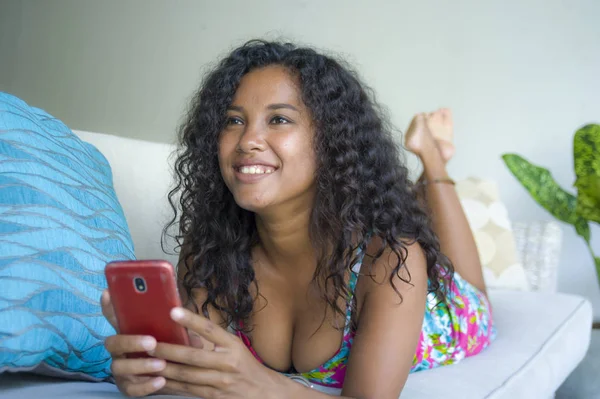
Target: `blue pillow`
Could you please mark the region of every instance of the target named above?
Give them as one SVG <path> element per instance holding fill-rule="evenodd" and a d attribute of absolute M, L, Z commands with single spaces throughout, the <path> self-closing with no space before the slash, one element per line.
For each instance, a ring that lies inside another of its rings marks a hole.
<path fill-rule="evenodd" d="M 50 368 L 52 373 L 65 376 L 104 379 L 110 376 L 110 357 L 103 345 L 104 338 L 115 331 L 102 316 L 99 300 L 106 283 L 103 272 L 106 263 L 113 260 L 134 259 L 134 249 L 124 214 L 113 189 L 111 169 L 106 159 L 95 147 L 82 141 L 61 122 L 44 111 L 31 107 L 16 97 L 0 92 L 0 372 Z"/>

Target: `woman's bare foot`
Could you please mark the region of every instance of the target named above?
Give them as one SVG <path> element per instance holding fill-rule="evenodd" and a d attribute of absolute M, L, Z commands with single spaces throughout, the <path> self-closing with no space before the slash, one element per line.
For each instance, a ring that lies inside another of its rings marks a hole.
<path fill-rule="evenodd" d="M 453 144 L 453 123 L 451 111 L 447 107 L 428 114 L 423 113 L 415 115 L 406 133 L 405 140 L 405 147 L 420 157 L 426 151 L 432 150 L 435 146 L 439 151 L 445 164 L 451 159 L 455 152 L 455 148 Z"/>
<path fill-rule="evenodd" d="M 422 155 L 436 149 L 437 145 L 433 136 L 428 126 L 427 121 L 428 115 L 424 113 L 419 113 L 414 116 L 405 134 L 405 147 L 416 155 L 422 158 Z"/>

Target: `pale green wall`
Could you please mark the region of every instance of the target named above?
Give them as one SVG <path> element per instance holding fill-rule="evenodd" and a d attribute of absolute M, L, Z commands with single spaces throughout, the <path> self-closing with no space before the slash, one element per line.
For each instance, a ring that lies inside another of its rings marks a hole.
<path fill-rule="evenodd" d="M 21 12 L 21 6 L 19 2 L 7 0 L 0 0 L 0 90 L 11 91 L 13 81 L 15 80 L 15 62 L 17 54 L 17 45 L 20 28 Z"/>
<path fill-rule="evenodd" d="M 396 121 L 402 128 L 414 111 L 447 103 L 474 128 L 489 120 L 509 115 L 516 124 L 546 117 L 548 109 L 561 109 L 563 128 L 549 135 L 564 133 L 600 107 L 597 93 L 600 83 L 592 83 L 592 72 L 600 70 L 600 52 L 598 46 L 600 6 L 596 0 L 566 2 L 553 0 L 498 2 L 462 1 L 326 1 L 102 0 L 0 0 L 2 5 L 3 36 L 1 43 L 2 64 L 13 62 L 16 66 L 12 73 L 0 73 L 0 87 L 7 87 L 25 99 L 56 114 L 76 128 L 163 141 L 170 140 L 188 98 L 199 82 L 202 68 L 235 45 L 253 37 L 287 37 L 345 54 L 360 70 L 392 112 Z M 502 135 L 489 139 L 497 145 Z M 5 29 L 11 33 L 5 41 Z"/>
<path fill-rule="evenodd" d="M 0 89 L 7 90 L 63 119 L 71 128 L 103 132 L 158 141 L 171 141 L 188 99 L 199 82 L 202 69 L 233 46 L 253 37 L 284 37 L 342 53 L 355 64 L 389 110 L 397 127 L 404 128 L 413 113 L 446 105 L 455 109 L 457 156 L 449 168 L 454 177 L 472 174 L 497 180 L 513 220 L 549 219 L 507 172 L 500 160 L 501 152 L 520 152 L 535 162 L 549 167 L 562 186 L 572 186 L 571 134 L 579 125 L 600 119 L 600 0 L 425 1 L 265 0 L 193 0 L 0 0 Z M 600 296 L 592 265 L 582 241 L 567 227 L 559 277 L 561 290 L 583 294 L 595 300 L 597 320 L 600 316 Z M 600 229 L 594 230 L 596 248 L 600 248 Z"/>

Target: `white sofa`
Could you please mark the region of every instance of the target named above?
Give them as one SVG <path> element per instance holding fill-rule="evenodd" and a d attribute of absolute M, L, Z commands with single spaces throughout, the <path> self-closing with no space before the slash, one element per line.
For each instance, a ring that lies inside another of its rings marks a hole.
<path fill-rule="evenodd" d="M 557 389 L 583 358 L 589 346 L 592 320 L 592 305 L 582 297 L 553 293 L 555 274 L 552 270 L 560 241 L 553 237 L 544 237 L 538 233 L 549 226 L 535 225 L 518 227 L 518 246 L 522 257 L 529 265 L 527 272 L 531 284 L 538 292 L 523 292 L 491 290 L 490 295 L 498 331 L 498 339 L 480 355 L 464 360 L 456 365 L 411 374 L 402 394 L 402 398 L 453 398 L 460 399 L 501 398 L 552 398 Z M 174 146 L 85 132 L 75 132 L 84 140 L 96 145 L 112 164 L 115 189 L 126 214 L 138 258 L 165 258 L 176 264 L 176 256 L 164 254 L 161 249 L 161 229 L 172 214 L 165 200 L 172 180 L 169 158 Z M 37 398 L 58 398 L 105 399 L 122 397 L 114 385 L 107 382 L 98 383 L 62 380 L 30 374 L 5 374 L 0 375 L 0 398 L 22 399 Z M 165 399 L 171 396 L 154 396 Z"/>

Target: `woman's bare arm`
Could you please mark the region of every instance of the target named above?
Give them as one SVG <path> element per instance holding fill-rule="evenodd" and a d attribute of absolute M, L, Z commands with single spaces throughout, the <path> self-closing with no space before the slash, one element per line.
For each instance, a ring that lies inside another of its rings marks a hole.
<path fill-rule="evenodd" d="M 375 281 L 367 276 L 361 278 L 365 280 L 364 301 L 360 313 L 358 329 L 351 350 L 342 395 L 357 398 L 397 399 L 400 394 L 409 374 L 420 335 L 425 311 L 427 291 L 427 281 L 426 260 L 418 243 L 408 247 L 408 254 L 405 264 L 400 273 L 403 279 L 408 279 L 410 271 L 410 284 L 404 282 L 397 276 L 393 277 L 394 284 L 402 296 L 402 301 L 389 283 L 389 278 L 399 259 L 389 250 L 371 266 Z"/>

